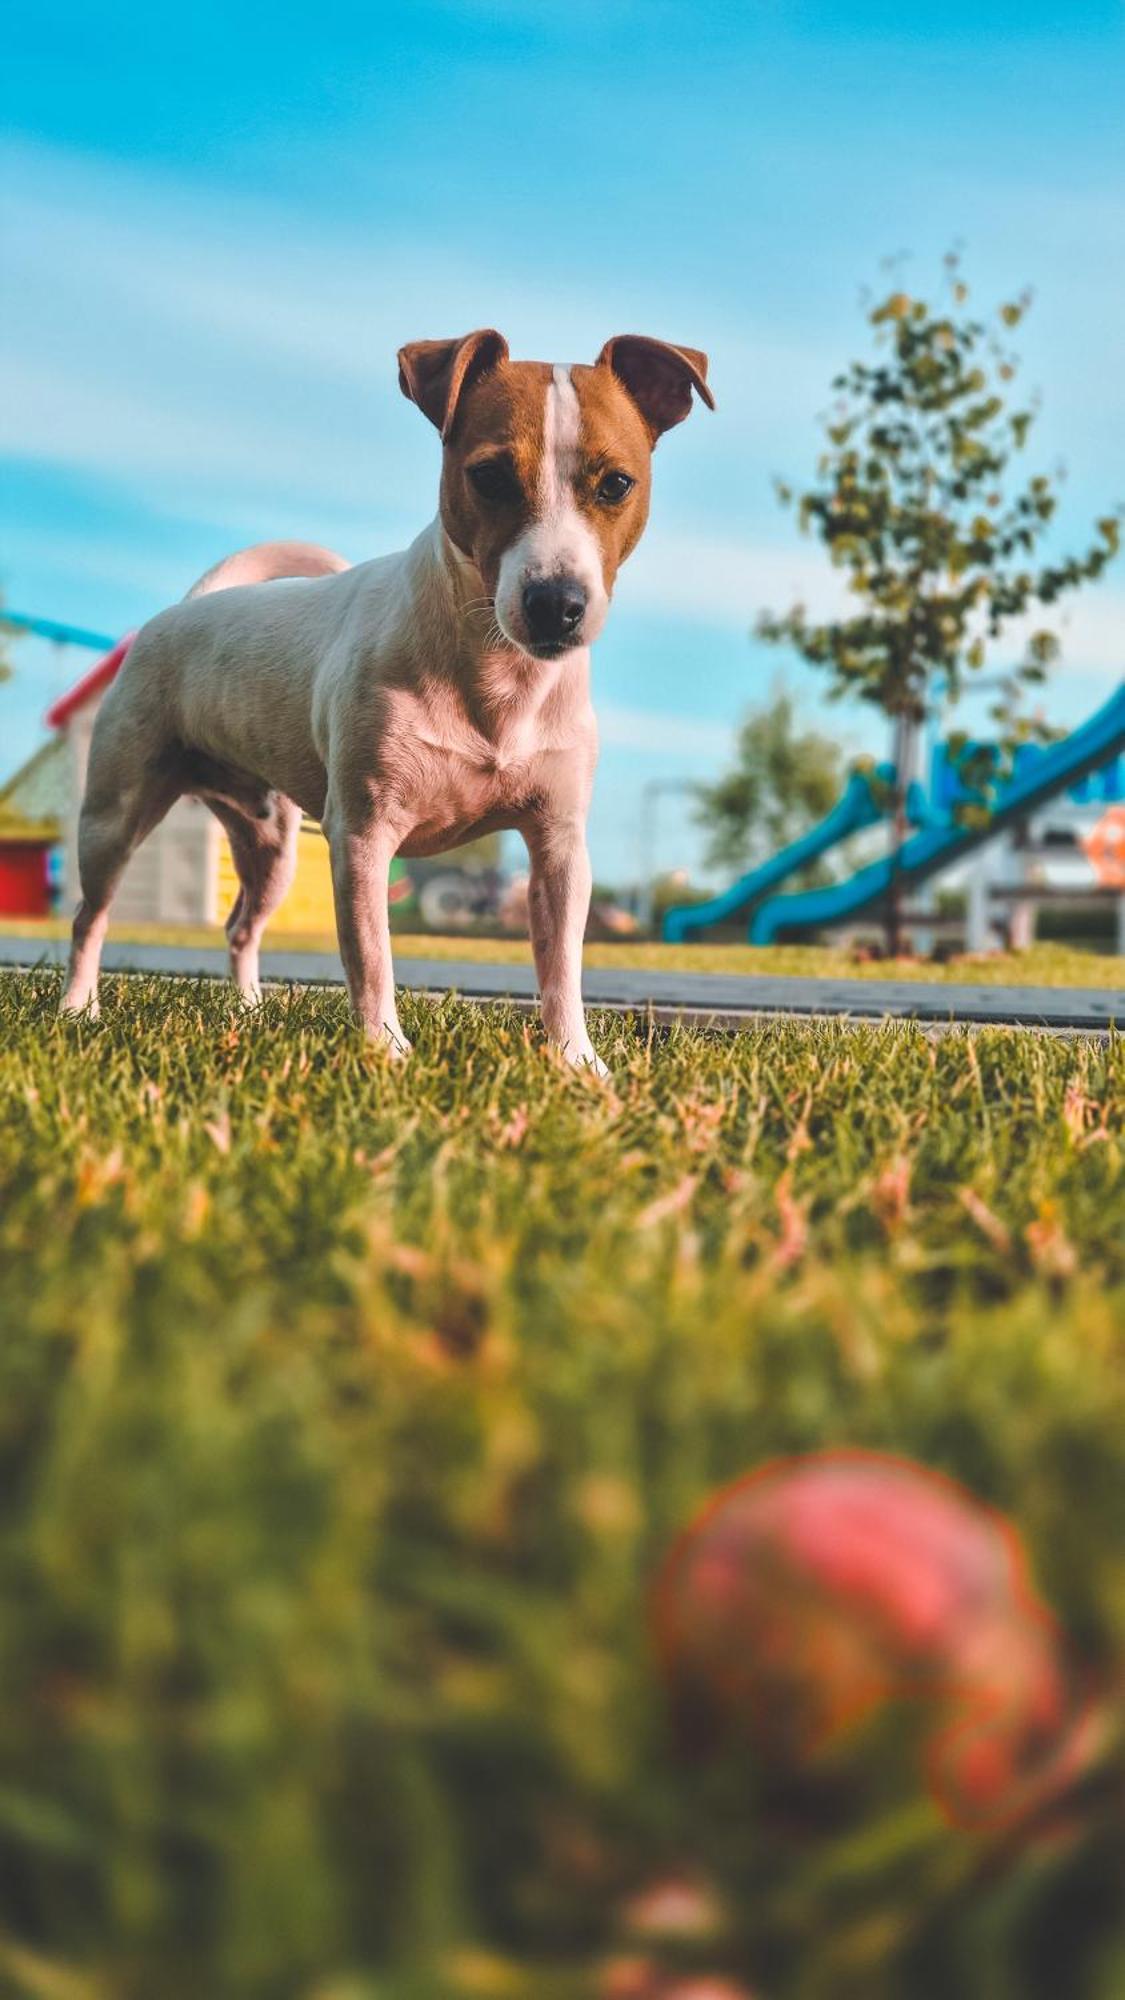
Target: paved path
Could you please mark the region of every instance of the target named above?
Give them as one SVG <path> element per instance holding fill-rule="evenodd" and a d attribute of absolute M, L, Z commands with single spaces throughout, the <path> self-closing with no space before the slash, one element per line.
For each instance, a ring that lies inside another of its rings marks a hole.
<path fill-rule="evenodd" d="M 756 1015 L 829 1016 L 860 1019 L 907 1018 L 929 1023 L 976 1022 L 1104 1032 L 1114 1023 L 1125 1027 L 1125 992 L 1113 989 L 1032 987 L 708 974 L 602 966 L 585 970 L 584 991 L 589 1005 L 654 1012 L 659 1019 L 686 1018 L 732 1028 Z M 531 967 L 404 957 L 395 963 L 399 986 L 432 993 L 454 990 L 472 999 L 508 998 L 527 1004 L 537 991 Z M 104 969 L 188 975 L 225 976 L 227 955 L 218 948 L 111 942 L 105 947 Z M 339 984 L 344 969 L 336 954 L 264 950 L 263 973 L 268 980 L 301 984 Z M 64 941 L 0 936 L 0 964 L 21 967 L 65 962 Z"/>

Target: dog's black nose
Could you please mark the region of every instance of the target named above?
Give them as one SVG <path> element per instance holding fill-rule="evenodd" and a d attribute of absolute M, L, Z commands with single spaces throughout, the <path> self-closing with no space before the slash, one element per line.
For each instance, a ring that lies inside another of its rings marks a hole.
<path fill-rule="evenodd" d="M 535 644 L 560 644 L 576 635 L 586 609 L 587 595 L 581 583 L 571 577 L 529 582 L 524 588 L 522 596 L 524 619 L 529 639 Z"/>

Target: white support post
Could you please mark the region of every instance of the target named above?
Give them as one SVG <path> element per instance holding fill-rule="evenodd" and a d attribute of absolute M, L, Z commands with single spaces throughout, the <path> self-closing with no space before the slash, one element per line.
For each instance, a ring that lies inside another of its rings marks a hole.
<path fill-rule="evenodd" d="M 920 958 L 928 960 L 934 953 L 936 932 L 921 923 L 916 923 L 914 927 L 913 945 L 915 954 Z M 927 880 L 918 891 L 915 901 L 916 908 L 920 915 L 937 914 L 937 893 L 932 880 Z"/>
<path fill-rule="evenodd" d="M 989 891 L 991 872 L 987 849 L 983 849 L 972 864 L 967 878 L 966 925 L 965 943 L 967 951 L 977 954 L 985 952 L 991 943 L 989 916 Z"/>

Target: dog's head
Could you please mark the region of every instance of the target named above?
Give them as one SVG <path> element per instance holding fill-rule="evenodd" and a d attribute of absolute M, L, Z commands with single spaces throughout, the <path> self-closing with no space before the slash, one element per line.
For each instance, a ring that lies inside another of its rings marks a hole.
<path fill-rule="evenodd" d="M 399 351 L 400 387 L 439 429 L 444 447 L 440 505 L 443 524 L 453 544 L 477 566 L 505 637 L 535 658 L 552 659 L 594 640 L 603 626 L 617 570 L 639 540 L 649 511 L 651 453 L 660 435 L 690 414 L 694 390 L 713 409 L 705 354 L 634 334 L 608 340 L 593 365 L 567 367 L 511 361 L 506 341 L 494 330 L 482 330 L 456 340 L 414 342 Z"/>

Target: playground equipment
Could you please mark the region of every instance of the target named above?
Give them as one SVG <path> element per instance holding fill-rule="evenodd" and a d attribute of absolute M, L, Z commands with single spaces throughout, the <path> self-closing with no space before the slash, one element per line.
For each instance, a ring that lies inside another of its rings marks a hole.
<path fill-rule="evenodd" d="M 1115 803 L 1082 839 L 1081 844 L 1099 880 L 1105 886 L 1125 890 L 1125 805 Z"/>
<path fill-rule="evenodd" d="M 43 617 L 27 615 L 0 608 L 0 625 L 15 631 L 42 638 L 58 646 L 77 646 L 103 653 L 112 648 L 115 642 L 112 638 L 85 628 Z"/>
<path fill-rule="evenodd" d="M 703 903 L 670 907 L 664 915 L 663 936 L 676 943 L 720 923 L 746 916 L 750 943 L 767 945 L 779 935 L 827 927 L 880 908 L 895 881 L 904 888 L 917 885 L 953 866 L 1064 792 L 1080 803 L 1113 803 L 1125 796 L 1125 681 L 1100 709 L 1066 738 L 1047 747 L 1026 745 L 1017 752 L 1012 773 L 992 791 L 987 819 L 980 824 L 962 824 L 957 808 L 987 802 L 958 773 L 982 746 L 970 745 L 955 758 L 944 743 L 935 747 L 928 795 L 918 783 L 908 787 L 905 816 L 915 830 L 895 854 L 887 854 L 839 882 L 798 892 L 775 893 L 797 870 L 827 853 L 844 839 L 887 818 L 896 775 L 889 763 L 851 773 L 839 802 L 817 825 L 762 866 L 739 878 L 728 890 Z"/>

